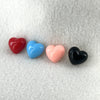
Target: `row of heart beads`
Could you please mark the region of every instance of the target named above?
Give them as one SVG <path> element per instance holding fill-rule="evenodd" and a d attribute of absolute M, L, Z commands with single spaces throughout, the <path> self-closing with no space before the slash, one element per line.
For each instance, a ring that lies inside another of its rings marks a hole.
<path fill-rule="evenodd" d="M 39 43 L 38 43 L 35 41 L 30 41 L 27 43 L 27 47 L 26 44 L 26 40 L 23 38 L 16 38 L 14 37 L 10 39 L 8 45 L 9 43 L 9 46 L 12 52 L 16 54 L 20 53 L 26 46 L 27 53 L 29 57 L 29 58 L 33 59 L 39 57 L 44 52 L 45 48 L 43 44 Z M 46 50 L 46 54 L 49 60 L 50 60 L 55 63 L 61 60 L 62 58 L 65 54 L 65 49 L 63 45 L 55 45 L 57 46 L 53 45 L 48 45 L 50 46 L 47 46 Z M 69 54 L 68 55 L 71 63 L 75 65 L 80 64 L 86 61 L 88 57 L 88 54 L 84 51 L 80 51 L 77 47 L 73 47 L 69 50 Z"/>

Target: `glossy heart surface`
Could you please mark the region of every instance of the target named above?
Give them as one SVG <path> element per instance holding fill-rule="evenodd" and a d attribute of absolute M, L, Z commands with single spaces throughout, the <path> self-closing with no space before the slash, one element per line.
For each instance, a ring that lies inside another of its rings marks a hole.
<path fill-rule="evenodd" d="M 35 41 L 29 41 L 27 45 L 27 53 L 29 57 L 33 59 L 33 58 L 37 58 L 38 57 L 43 53 L 44 49 L 44 45 L 40 43 L 38 43 Z"/>
<path fill-rule="evenodd" d="M 53 62 L 55 63 L 61 60 L 61 59 L 64 55 L 65 54 L 65 50 L 64 46 L 60 45 L 55 46 L 53 45 L 49 45 L 46 49 L 46 54 L 49 59 Z"/>
<path fill-rule="evenodd" d="M 8 43 L 10 48 L 13 53 L 18 54 L 19 53 L 25 48 L 26 44 L 26 40 L 23 38 L 18 38 L 12 37 L 14 38 L 10 38 L 9 43 Z"/>
<path fill-rule="evenodd" d="M 88 54 L 84 51 L 80 51 L 79 48 L 75 47 L 72 47 L 69 51 L 69 58 L 72 64 L 75 65 L 80 64 L 86 61 L 88 57 Z"/>

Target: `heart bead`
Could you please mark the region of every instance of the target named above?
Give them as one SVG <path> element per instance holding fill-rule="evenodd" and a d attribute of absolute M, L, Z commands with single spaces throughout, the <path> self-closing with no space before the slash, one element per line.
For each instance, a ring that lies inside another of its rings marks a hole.
<path fill-rule="evenodd" d="M 61 59 L 64 55 L 65 54 L 65 50 L 64 46 L 60 45 L 55 45 L 57 46 L 51 45 L 49 45 L 46 49 L 46 54 L 47 56 L 51 61 L 55 63 L 61 60 Z"/>
<path fill-rule="evenodd" d="M 84 51 L 80 51 L 79 48 L 75 47 L 72 47 L 69 51 L 69 58 L 72 64 L 75 65 L 80 64 L 86 61 L 88 57 L 88 54 Z"/>
<path fill-rule="evenodd" d="M 27 45 L 27 53 L 29 57 L 33 59 L 33 58 L 37 58 L 38 57 L 43 53 L 44 49 L 44 45 L 40 43 L 38 43 L 35 41 L 29 41 Z"/>
<path fill-rule="evenodd" d="M 8 43 L 10 48 L 13 53 L 18 54 L 19 53 L 25 48 L 26 44 L 26 40 L 23 38 L 18 38 L 12 37 L 14 38 L 10 38 L 9 43 Z"/>

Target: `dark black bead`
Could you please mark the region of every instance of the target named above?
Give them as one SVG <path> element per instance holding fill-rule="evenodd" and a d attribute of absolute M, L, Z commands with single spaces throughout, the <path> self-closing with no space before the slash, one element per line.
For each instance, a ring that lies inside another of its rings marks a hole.
<path fill-rule="evenodd" d="M 86 61 L 88 57 L 88 54 L 84 51 L 80 51 L 79 48 L 75 47 L 72 47 L 69 51 L 69 58 L 72 64 L 75 65 L 80 64 Z"/>

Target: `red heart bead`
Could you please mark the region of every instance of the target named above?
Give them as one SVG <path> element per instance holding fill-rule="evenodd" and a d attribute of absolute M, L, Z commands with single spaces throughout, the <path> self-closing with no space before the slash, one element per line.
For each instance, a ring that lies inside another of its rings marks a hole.
<path fill-rule="evenodd" d="M 12 52 L 16 54 L 20 52 L 25 48 L 26 44 L 26 40 L 23 38 L 16 38 L 14 37 L 10 39 L 9 42 L 9 46 Z"/>

